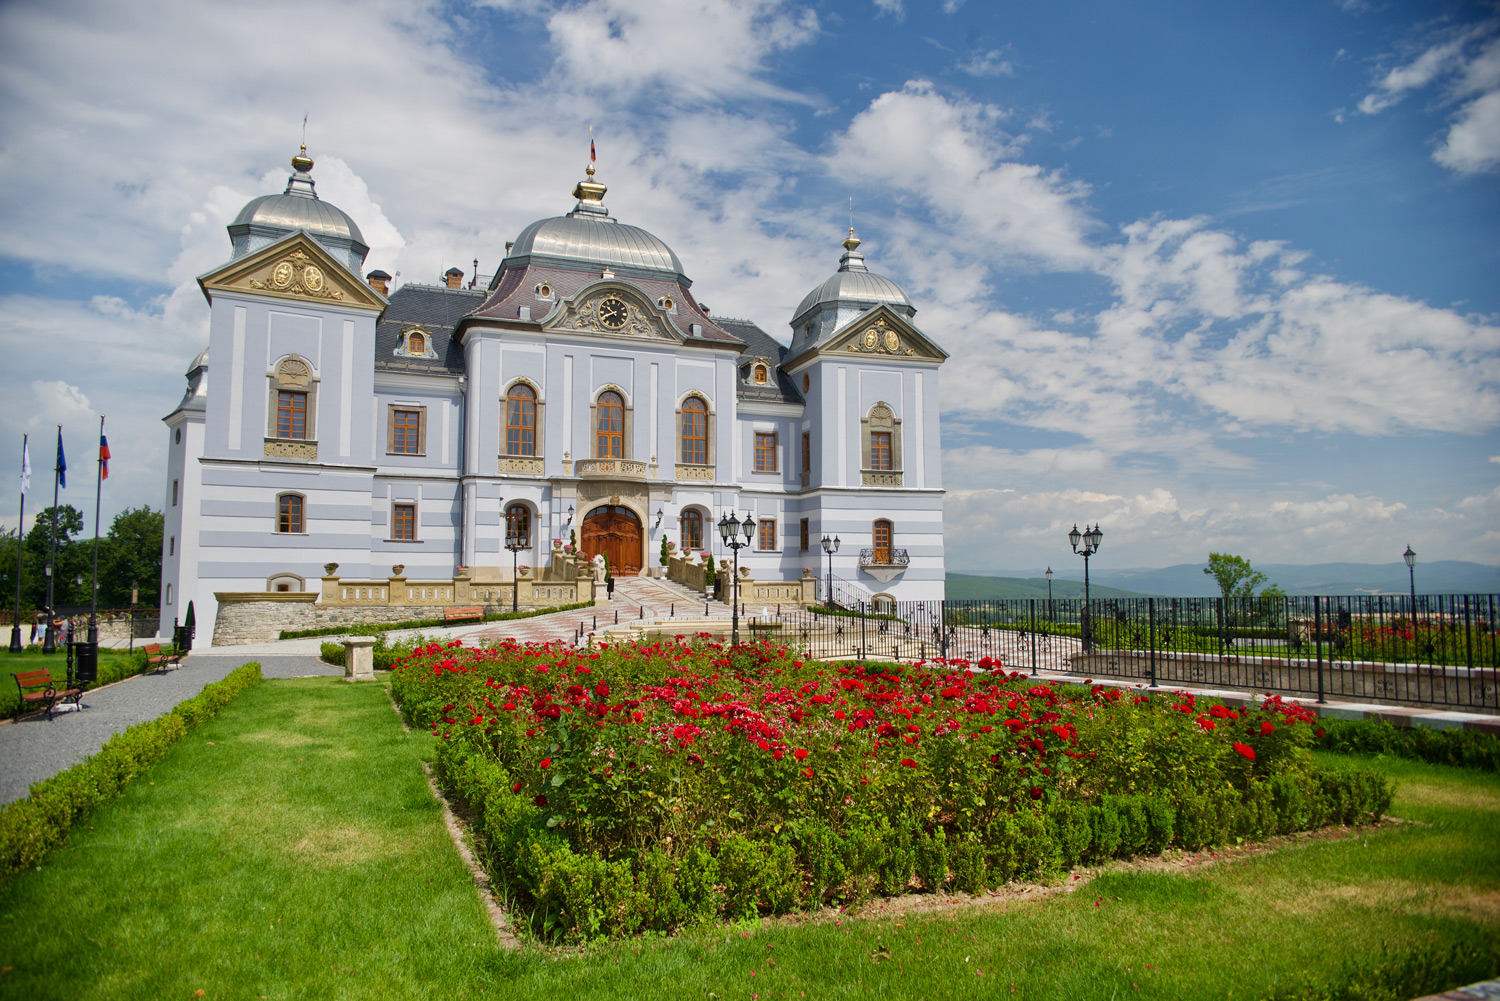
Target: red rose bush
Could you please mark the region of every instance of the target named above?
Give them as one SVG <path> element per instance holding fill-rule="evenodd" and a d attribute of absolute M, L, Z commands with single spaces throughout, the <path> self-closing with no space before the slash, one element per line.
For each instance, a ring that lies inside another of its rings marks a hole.
<path fill-rule="evenodd" d="M 407 719 L 438 737 L 437 767 L 444 786 L 471 807 L 490 870 L 526 908 L 538 935 L 561 939 L 659 929 L 725 916 L 734 918 L 946 886 L 972 893 L 1015 877 L 1052 875 L 1082 862 L 1377 819 L 1390 803 L 1391 787 L 1373 772 L 1320 772 L 1309 753 L 1313 715 L 1274 696 L 1249 709 L 1202 703 L 1189 693 L 1039 684 L 990 660 L 905 665 L 821 663 L 767 644 L 735 647 L 679 637 L 674 641 L 593 649 L 511 644 L 479 649 L 431 644 L 397 665 L 392 690 Z"/>

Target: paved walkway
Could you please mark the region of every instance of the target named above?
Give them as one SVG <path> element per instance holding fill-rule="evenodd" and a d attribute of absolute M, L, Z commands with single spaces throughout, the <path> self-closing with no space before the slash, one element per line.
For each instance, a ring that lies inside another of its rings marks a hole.
<path fill-rule="evenodd" d="M 54 774 L 97 752 L 112 735 L 138 723 L 159 717 L 246 662 L 260 661 L 264 677 L 287 678 L 314 675 L 343 675 L 343 669 L 329 666 L 310 655 L 279 651 L 277 656 L 256 655 L 245 648 L 222 648 L 192 653 L 179 667 L 162 673 L 144 674 L 84 694 L 82 710 L 57 713 L 50 721 L 42 714 L 28 716 L 16 723 L 0 726 L 0 803 L 7 803 L 26 795 L 31 784 Z"/>

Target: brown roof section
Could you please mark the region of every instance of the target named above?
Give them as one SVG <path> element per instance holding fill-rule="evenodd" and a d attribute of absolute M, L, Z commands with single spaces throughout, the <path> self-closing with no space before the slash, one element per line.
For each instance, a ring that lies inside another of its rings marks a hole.
<path fill-rule="evenodd" d="M 481 307 L 471 313 L 469 319 L 487 319 L 517 322 L 520 307 L 531 307 L 532 322 L 538 322 L 555 308 L 561 300 L 573 297 L 584 288 L 600 280 L 602 274 L 596 270 L 585 271 L 531 264 L 505 270 Z M 666 317 L 685 340 L 695 343 L 705 342 L 740 347 L 743 341 L 702 312 L 686 285 L 674 281 L 618 276 L 615 280 L 636 288 L 652 302 L 669 295 L 677 302 L 677 310 Z M 552 299 L 542 299 L 536 292 L 537 285 L 547 283 L 553 291 Z M 692 323 L 701 323 L 701 335 L 694 336 L 689 329 Z"/>

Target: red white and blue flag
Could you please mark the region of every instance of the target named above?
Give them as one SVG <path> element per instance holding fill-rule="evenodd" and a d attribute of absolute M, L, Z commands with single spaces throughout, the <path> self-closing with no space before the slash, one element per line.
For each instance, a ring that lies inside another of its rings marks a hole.
<path fill-rule="evenodd" d="M 111 455 L 106 436 L 101 433 L 100 442 L 101 479 L 108 479 L 109 471 L 108 465 Z"/>
<path fill-rule="evenodd" d="M 591 162 L 596 162 L 597 159 L 595 143 L 593 139 L 591 139 L 591 143 L 590 158 Z"/>

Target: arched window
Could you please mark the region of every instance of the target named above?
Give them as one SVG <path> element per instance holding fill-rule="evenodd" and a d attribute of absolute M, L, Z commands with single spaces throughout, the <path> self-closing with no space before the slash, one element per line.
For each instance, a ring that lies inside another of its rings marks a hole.
<path fill-rule="evenodd" d="M 506 545 L 529 546 L 531 531 L 531 511 L 524 503 L 514 503 L 506 508 Z"/>
<path fill-rule="evenodd" d="M 703 547 L 703 518 L 701 512 L 691 509 L 683 511 L 679 517 L 680 531 L 680 546 L 685 556 L 700 551 Z"/>
<path fill-rule="evenodd" d="M 701 397 L 692 396 L 683 401 L 681 416 L 681 462 L 685 464 L 695 464 L 702 465 L 708 463 L 708 418 L 707 405 Z"/>
<path fill-rule="evenodd" d="M 768 371 L 766 365 L 756 364 L 753 369 L 752 381 L 757 384 L 766 384 L 768 381 Z"/>
<path fill-rule="evenodd" d="M 872 528 L 872 536 L 874 555 L 874 563 L 883 565 L 890 564 L 892 560 L 892 550 L 893 530 L 891 521 L 884 519 L 879 519 L 874 521 Z"/>
<path fill-rule="evenodd" d="M 284 534 L 305 534 L 304 510 L 305 500 L 301 494 L 289 494 L 278 495 L 277 502 L 278 515 L 276 532 Z"/>
<path fill-rule="evenodd" d="M 424 355 L 426 352 L 426 338 L 424 333 L 417 331 L 413 331 L 408 334 L 407 347 L 408 353 L 412 355 Z"/>
<path fill-rule="evenodd" d="M 312 367 L 308 362 L 298 356 L 289 356 L 278 362 L 271 380 L 272 402 L 267 438 L 315 441 L 316 381 Z"/>
<path fill-rule="evenodd" d="M 511 388 L 507 398 L 506 421 L 506 454 L 517 456 L 536 456 L 537 404 L 535 391 L 525 384 L 517 384 Z"/>
<path fill-rule="evenodd" d="M 615 391 L 605 391 L 598 396 L 596 404 L 596 439 L 595 458 L 624 458 L 624 432 L 625 410 L 623 398 Z"/>
<path fill-rule="evenodd" d="M 861 421 L 863 444 L 862 483 L 868 486 L 902 486 L 902 454 L 901 423 L 890 406 L 882 402 L 874 404 Z"/>

